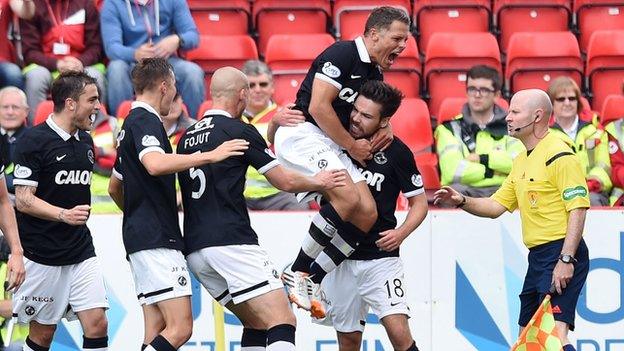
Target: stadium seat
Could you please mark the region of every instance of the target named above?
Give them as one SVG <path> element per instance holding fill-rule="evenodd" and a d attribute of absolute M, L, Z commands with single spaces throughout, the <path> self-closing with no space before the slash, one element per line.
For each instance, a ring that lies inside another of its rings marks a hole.
<path fill-rule="evenodd" d="M 200 35 L 241 35 L 249 33 L 250 14 L 251 14 L 249 1 L 245 0 L 212 0 L 208 1 L 202 0 L 189 0 L 188 2 L 191 13 L 197 27 Z"/>
<path fill-rule="evenodd" d="M 334 26 L 336 33 L 336 38 L 344 40 L 349 40 L 363 34 L 366 21 L 372 9 L 384 5 L 397 7 L 405 10 L 407 14 L 411 14 L 411 4 L 409 0 L 335 0 L 333 11 Z"/>
<path fill-rule="evenodd" d="M 417 33 L 418 41 L 418 45 L 423 55 L 431 36 L 435 32 L 486 32 L 490 29 L 491 6 L 490 0 L 419 0 L 414 3 L 414 15 L 413 20 L 414 32 Z"/>
<path fill-rule="evenodd" d="M 281 104 L 289 102 L 294 102 L 295 97 L 300 85 L 309 69 L 312 62 L 324 49 L 334 43 L 333 37 L 328 34 L 301 34 L 295 35 L 278 34 L 271 36 L 267 45 L 266 57 L 265 61 L 271 69 L 273 73 L 275 89 L 274 97 L 275 101 Z"/>
<path fill-rule="evenodd" d="M 611 121 L 619 119 L 624 118 L 624 95 L 609 95 L 605 99 L 600 116 L 601 125 L 605 126 Z"/>
<path fill-rule="evenodd" d="M 592 33 L 597 30 L 624 30 L 624 0 L 574 0 L 574 11 L 576 15 L 576 22 L 579 32 L 579 42 L 582 53 L 587 52 L 588 47 Z"/>
<path fill-rule="evenodd" d="M 198 112 L 196 117 L 199 121 L 203 116 L 205 112 L 212 108 L 212 100 L 205 100 L 207 101 L 203 101 L 198 109 Z"/>
<path fill-rule="evenodd" d="M 500 34 L 500 46 L 504 53 L 507 50 L 511 36 L 515 33 L 520 32 L 537 32 L 566 31 L 570 28 L 572 10 L 570 0 L 496 0 L 494 4 L 494 21 Z"/>
<path fill-rule="evenodd" d="M 253 8 L 253 15 L 256 32 L 258 36 L 258 47 L 260 55 L 264 56 L 269 38 L 275 34 L 302 34 L 325 33 L 328 31 L 329 19 L 331 15 L 330 0 L 300 0 L 296 1 L 288 0 L 255 0 Z"/>
<path fill-rule="evenodd" d="M 215 70 L 224 66 L 232 66 L 238 68 L 242 68 L 244 62 L 250 59 L 258 59 L 258 55 L 256 45 L 252 38 L 246 35 L 233 35 L 227 36 L 201 36 L 198 48 L 188 51 L 186 58 L 197 63 L 205 71 L 206 98 L 209 98 L 209 94 L 210 78 Z"/>
<path fill-rule="evenodd" d="M 406 144 L 415 155 L 415 159 L 418 167 L 423 177 L 425 189 L 439 189 L 440 186 L 439 175 L 437 168 L 437 155 L 432 153 L 433 137 L 429 111 L 425 102 L 418 98 L 405 98 L 396 113 L 391 119 L 391 124 L 394 134 Z"/>
<path fill-rule="evenodd" d="M 49 100 L 43 100 L 37 107 L 33 124 L 33 126 L 35 126 L 45 121 L 51 113 L 53 113 L 54 106 L 53 101 Z"/>
<path fill-rule="evenodd" d="M 390 69 L 384 72 L 384 80 L 390 84 L 400 89 L 403 93 L 405 97 L 420 97 L 421 71 L 421 64 L 417 45 L 415 39 L 410 35 L 408 38 L 407 45 L 404 51 L 399 55 Z"/>
<path fill-rule="evenodd" d="M 506 90 L 511 93 L 528 88 L 538 88 L 546 91 L 551 80 L 562 75 L 569 76 L 581 87 L 583 66 L 577 41 L 572 32 L 520 32 L 513 35 L 510 40 L 507 53 L 506 78 Z"/>
<path fill-rule="evenodd" d="M 588 47 L 587 64 L 585 72 L 587 79 L 589 88 L 593 95 L 592 104 L 594 110 L 600 110 L 606 97 L 611 94 L 621 94 L 624 87 L 624 30 L 616 31 L 597 31 L 593 34 Z"/>
<path fill-rule="evenodd" d="M 465 97 L 465 87 L 466 73 L 472 65 L 483 64 L 493 67 L 502 73 L 500 54 L 497 42 L 494 36 L 489 33 L 434 33 L 429 42 L 426 52 L 424 68 L 424 83 L 429 96 L 429 110 L 432 115 L 437 115 L 440 104 L 444 98 L 453 96 L 460 97 Z"/>
<path fill-rule="evenodd" d="M 436 117 L 437 123 L 440 124 L 445 122 L 451 120 L 459 114 L 460 114 L 465 103 L 467 102 L 467 98 L 463 97 L 450 97 L 444 99 L 441 104 L 439 110 L 438 114 Z M 509 108 L 508 102 L 502 98 L 498 98 L 496 102 L 499 106 L 506 110 Z"/>

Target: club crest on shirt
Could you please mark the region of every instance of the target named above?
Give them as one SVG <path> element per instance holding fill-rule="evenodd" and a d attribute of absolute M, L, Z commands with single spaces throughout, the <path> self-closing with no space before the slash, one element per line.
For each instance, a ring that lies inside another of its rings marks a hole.
<path fill-rule="evenodd" d="M 25 166 L 17 164 L 15 167 L 14 174 L 15 177 L 20 178 L 27 178 L 31 176 L 32 174 L 32 170 L 29 168 Z"/>
<path fill-rule="evenodd" d="M 387 163 L 387 157 L 386 157 L 384 152 L 382 151 L 378 151 L 380 152 L 375 153 L 373 157 L 374 161 L 378 164 L 382 165 L 386 163 Z"/>
<path fill-rule="evenodd" d="M 156 137 L 151 135 L 144 135 L 142 139 L 142 145 L 146 147 L 155 146 L 160 146 L 160 143 Z"/>
<path fill-rule="evenodd" d="M 341 74 L 341 73 L 340 69 L 328 61 L 324 63 L 322 68 L 322 72 L 329 77 L 334 78 L 338 78 Z"/>
<path fill-rule="evenodd" d="M 93 150 L 89 149 L 87 152 L 87 156 L 90 162 L 93 164 L 95 163 L 94 154 Z"/>
<path fill-rule="evenodd" d="M 411 178 L 412 184 L 417 187 L 422 187 L 423 185 L 423 180 L 421 175 L 419 174 L 413 174 Z"/>

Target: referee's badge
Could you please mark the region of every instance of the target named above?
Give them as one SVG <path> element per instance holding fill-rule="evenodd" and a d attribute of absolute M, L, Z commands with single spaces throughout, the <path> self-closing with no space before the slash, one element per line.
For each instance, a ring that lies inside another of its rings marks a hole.
<path fill-rule="evenodd" d="M 384 152 L 382 151 L 378 151 L 380 152 L 375 153 L 373 157 L 374 161 L 378 164 L 382 165 L 388 162 Z"/>
<path fill-rule="evenodd" d="M 87 152 L 87 156 L 90 162 L 93 164 L 95 163 L 94 154 L 93 150 L 91 149 L 90 148 Z"/>
<path fill-rule="evenodd" d="M 538 196 L 536 191 L 528 191 L 528 196 L 531 209 L 532 208 L 537 208 L 538 206 Z"/>
<path fill-rule="evenodd" d="M 322 72 L 329 77 L 334 78 L 338 78 L 341 74 L 341 73 L 340 69 L 328 61 L 329 62 L 325 62 L 322 68 Z"/>

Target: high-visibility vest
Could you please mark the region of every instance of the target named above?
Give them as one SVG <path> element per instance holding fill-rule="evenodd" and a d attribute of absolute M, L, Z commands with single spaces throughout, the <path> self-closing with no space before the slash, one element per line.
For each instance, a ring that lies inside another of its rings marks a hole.
<path fill-rule="evenodd" d="M 11 341 L 19 341 L 24 342 L 29 332 L 29 325 L 15 324 L 12 334 Z M 0 316 L 0 325 L 2 325 L 0 332 L 1 337 L 2 335 L 2 340 L 6 339 L 8 335 L 8 321 L 4 318 Z M 7 262 L 0 262 L 0 278 L 2 281 L 6 281 L 7 267 Z M 11 297 L 8 296 L 6 291 L 4 291 L 4 287 L 0 287 L 2 290 L 2 299 L 6 300 Z"/>

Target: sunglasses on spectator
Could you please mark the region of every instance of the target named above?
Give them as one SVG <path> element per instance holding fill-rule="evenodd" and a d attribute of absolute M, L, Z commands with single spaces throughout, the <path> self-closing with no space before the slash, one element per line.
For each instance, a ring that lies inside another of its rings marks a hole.
<path fill-rule="evenodd" d="M 249 86 L 250 86 L 251 89 L 255 88 L 256 86 L 257 85 L 262 88 L 264 88 L 268 87 L 269 83 L 270 82 L 257 82 L 259 83 L 254 82 L 250 82 Z"/>
<path fill-rule="evenodd" d="M 577 97 L 575 96 L 569 96 L 567 97 L 561 97 L 555 98 L 555 101 L 560 102 L 564 102 L 566 100 L 573 102 L 577 101 Z"/>
<path fill-rule="evenodd" d="M 479 88 L 471 86 L 470 86 L 466 88 L 466 92 L 470 95 L 477 95 L 477 93 L 481 95 L 486 95 L 495 93 L 495 90 L 490 88 L 483 87 Z"/>

